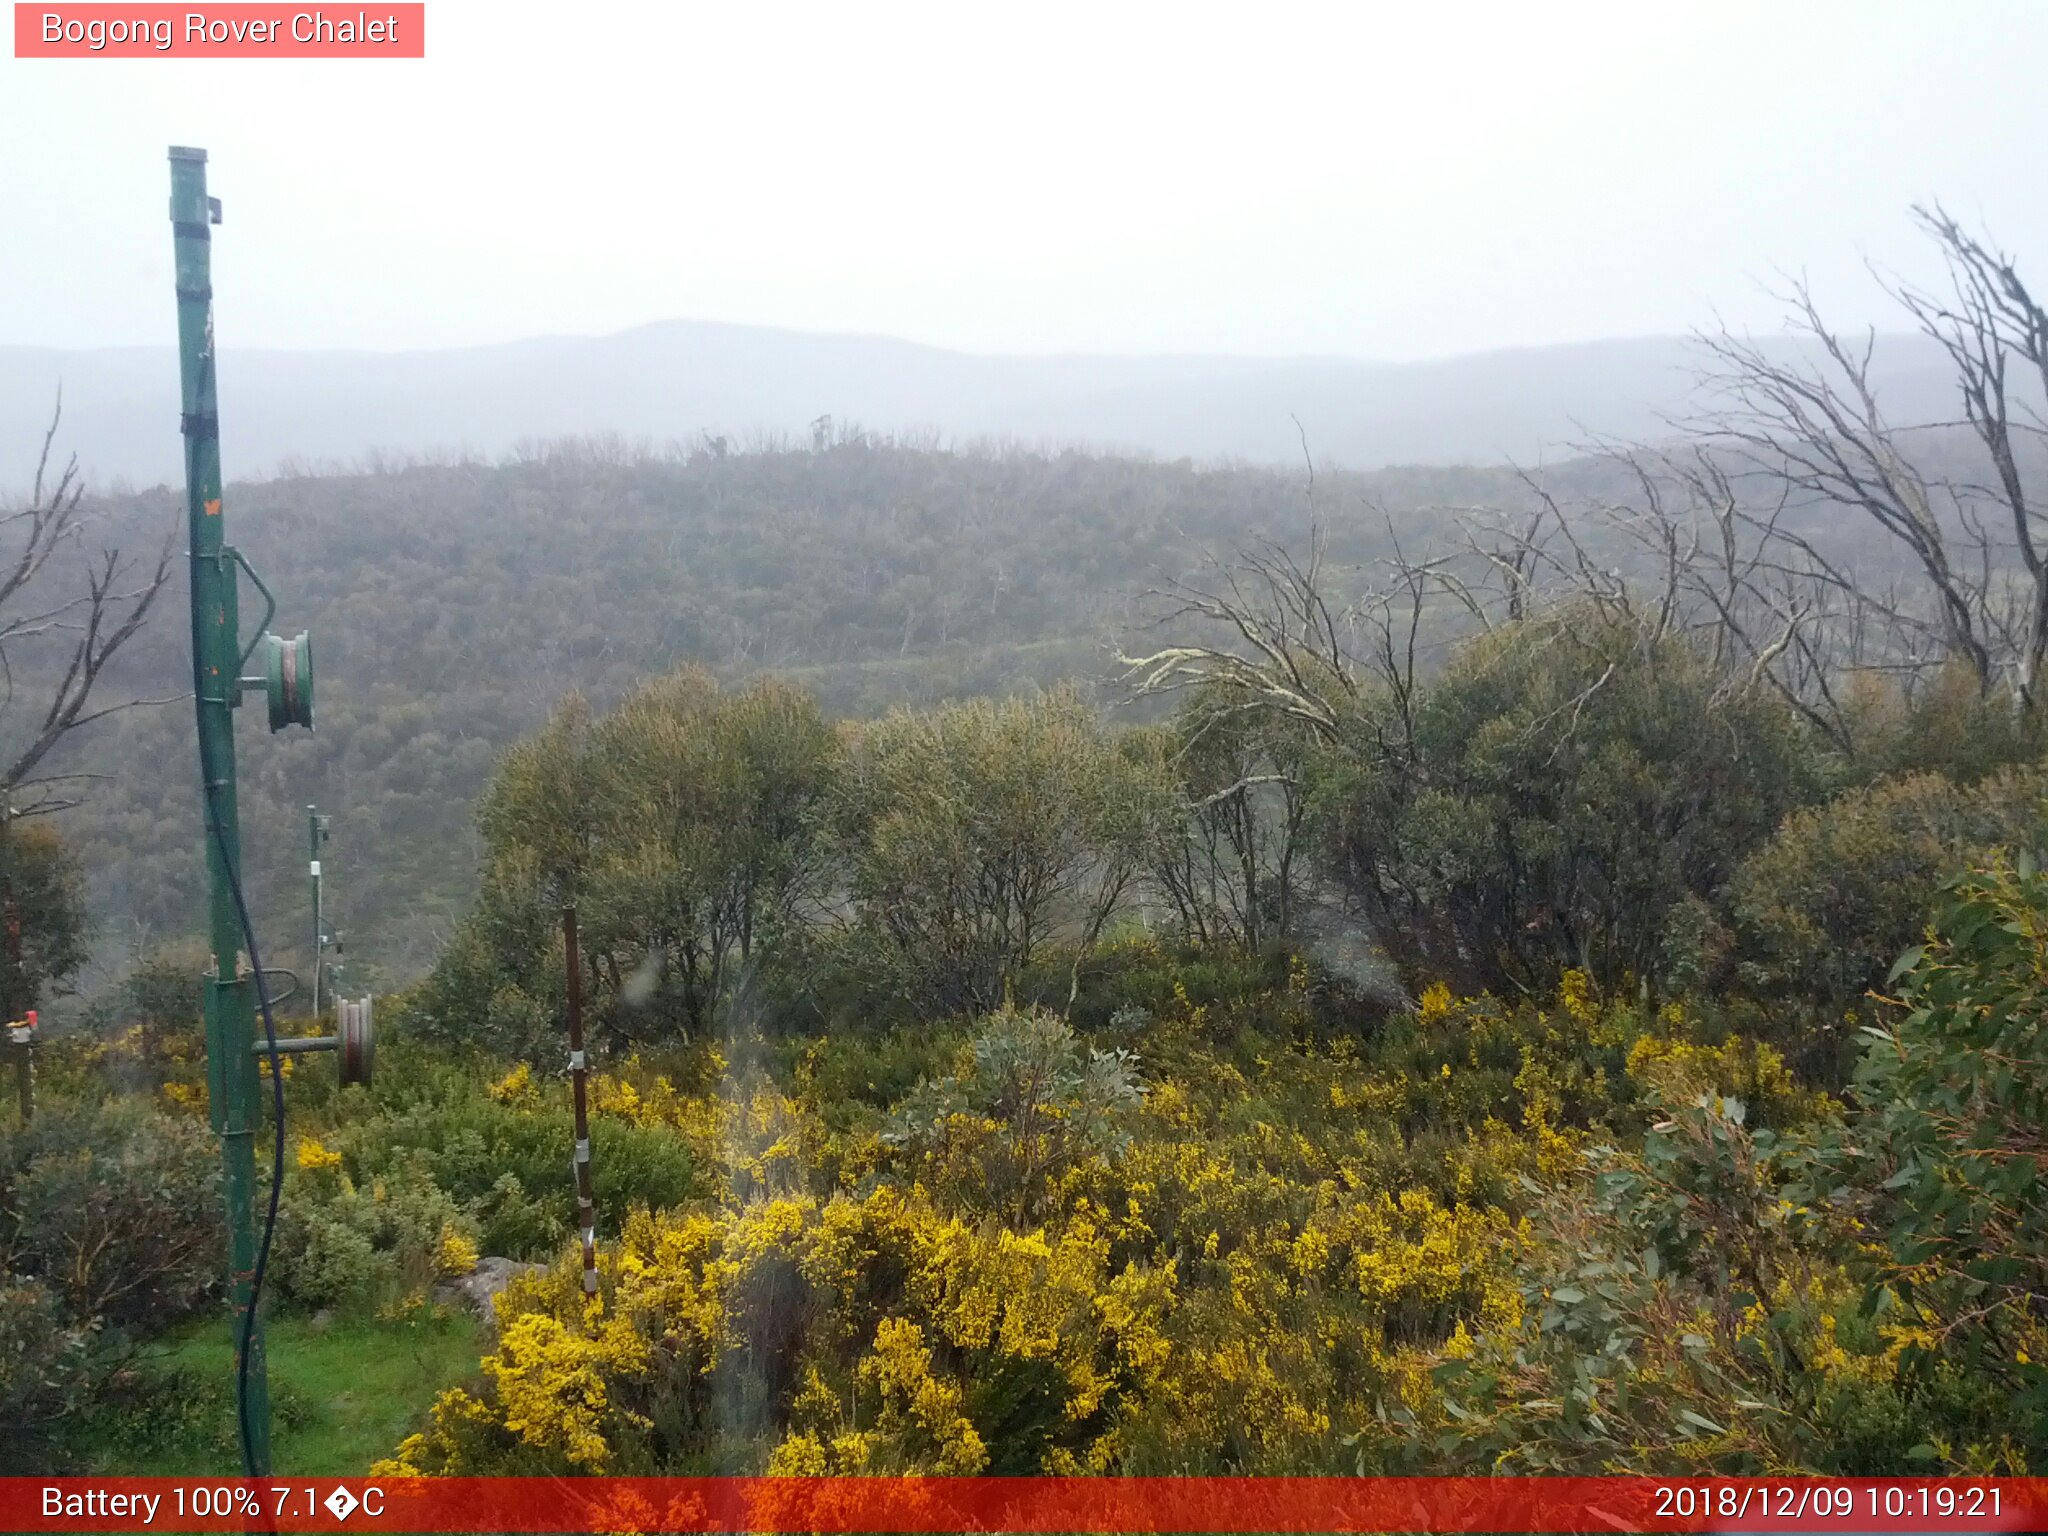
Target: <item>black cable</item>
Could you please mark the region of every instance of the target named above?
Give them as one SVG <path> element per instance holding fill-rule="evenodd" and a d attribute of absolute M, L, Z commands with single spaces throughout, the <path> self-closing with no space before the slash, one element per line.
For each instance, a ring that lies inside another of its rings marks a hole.
<path fill-rule="evenodd" d="M 264 1225 L 251 1278 L 249 1302 L 243 1317 L 237 1359 L 236 1401 L 239 1433 L 245 1476 L 257 1477 L 248 1401 L 248 1375 L 249 1355 L 277 1220 L 285 1167 L 285 1102 L 276 1032 L 271 1003 L 265 986 L 254 928 L 234 861 L 230 857 L 216 799 L 219 786 L 208 771 L 204 786 L 209 824 L 218 847 L 243 934 L 264 1027 L 266 1052 L 271 1068 L 274 1132 L 272 1179 Z M 239 1070 L 239 1063 L 226 1063 L 221 1081 L 228 1071 Z"/>
<path fill-rule="evenodd" d="M 265 983 L 253 924 L 216 801 L 221 785 L 208 758 L 206 734 L 202 723 L 198 743 L 207 818 L 231 892 L 244 939 L 262 1020 L 272 1083 L 274 1134 L 271 1188 L 237 1352 L 236 1399 L 239 1436 L 245 1476 L 257 1477 L 248 1401 L 248 1361 L 276 1225 L 285 1170 L 285 1102 L 272 1006 Z M 196 435 L 218 436 L 218 414 L 197 418 L 188 413 L 181 424 L 187 443 L 187 492 L 192 485 L 191 442 Z M 204 352 L 198 398 L 209 398 L 213 387 L 214 354 L 211 341 L 211 310 L 209 301 L 208 323 L 209 343 Z M 196 637 L 193 658 L 195 693 L 202 701 L 206 698 Z M 223 1063 L 221 1080 L 225 1087 L 228 1072 L 240 1070 L 240 1062 Z M 197 236 L 210 239 L 210 230 L 203 221 L 197 227 Z M 193 234 L 194 230 L 178 224 L 179 235 Z M 229 688 L 239 688 L 240 678 L 231 678 Z M 215 956 L 217 981 L 221 958 Z"/>

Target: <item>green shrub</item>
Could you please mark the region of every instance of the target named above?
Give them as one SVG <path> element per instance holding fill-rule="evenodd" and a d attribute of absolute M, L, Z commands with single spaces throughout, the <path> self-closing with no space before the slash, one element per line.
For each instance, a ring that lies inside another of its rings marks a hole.
<path fill-rule="evenodd" d="M 1783 1134 L 1755 1126 L 1746 1106 L 1712 1090 L 1670 1105 L 1634 1148 L 1590 1147 L 1588 1176 L 1561 1180 L 1544 1194 L 1522 1279 L 1523 1325 L 1440 1364 L 1451 1422 L 1439 1434 L 1361 1446 L 1361 1470 L 1410 1465 L 1426 1446 L 1434 1463 L 1551 1473 L 1636 1471 L 1753 1473 L 1789 1467 L 1833 1475 L 2026 1474 L 2048 1454 L 2048 1211 L 2039 1176 L 2048 1092 L 2048 879 L 2024 859 L 1998 863 L 1954 883 L 1925 945 L 1903 957 L 1894 974 L 1905 1004 L 1889 1028 L 1866 1030 L 1849 1114 L 1815 1112 Z M 1717 1052 L 1662 1046 L 1630 1064 L 1652 1094 L 1680 1087 Z"/>
<path fill-rule="evenodd" d="M 1387 700 L 1361 697 L 1350 737 L 1316 759 L 1316 807 L 1335 872 L 1378 937 L 1417 987 L 1440 979 L 1466 990 L 1549 990 L 1563 970 L 1576 967 L 1608 987 L 1653 975 L 1671 912 L 1688 898 L 1717 892 L 1743 858 L 1816 789 L 1817 764 L 1789 711 L 1773 698 L 1727 688 L 1715 670 L 1677 638 L 1648 642 L 1634 627 L 1573 611 L 1496 627 L 1465 645 L 1397 721 Z"/>
<path fill-rule="evenodd" d="M 454 1198 L 434 1182 L 428 1161 L 417 1155 L 392 1159 L 387 1171 L 359 1185 L 333 1166 L 302 1167 L 293 1171 L 285 1193 L 272 1260 L 272 1272 L 279 1295 L 305 1307 L 372 1308 L 425 1288 L 434 1279 L 444 1239 L 451 1233 L 473 1244 L 477 1235 L 474 1221 Z"/>
<path fill-rule="evenodd" d="M 899 1024 L 868 1032 L 834 1032 L 806 1040 L 791 1039 L 777 1043 L 789 1063 L 787 1073 L 806 1103 L 831 1129 L 842 1130 L 900 1101 L 923 1080 L 944 1075 L 957 1059 L 964 1039 L 957 1027 L 920 1024 Z"/>
<path fill-rule="evenodd" d="M 133 1102 L 77 1103 L 47 1095 L 35 1121 L 0 1130 L 0 1465 L 59 1465 L 66 1429 L 97 1399 L 119 1354 L 104 1347 L 110 1335 L 128 1341 L 160 1333 L 197 1311 L 216 1290 L 222 1255 L 217 1149 L 201 1125 Z"/>
<path fill-rule="evenodd" d="M 477 1225 L 480 1250 L 487 1254 L 532 1260 L 545 1255 L 563 1239 L 571 1225 L 566 1181 L 553 1191 L 530 1191 L 517 1175 L 507 1172 L 481 1196 L 467 1203 Z"/>
<path fill-rule="evenodd" d="M 526 1259 L 544 1256 L 571 1228 L 574 1211 L 571 1156 L 574 1138 L 565 1085 L 556 1107 L 522 1108 L 496 1102 L 481 1091 L 474 1077 L 450 1076 L 437 1091 L 392 1112 L 351 1122 L 334 1140 L 355 1180 L 424 1178 L 460 1207 L 485 1252 Z M 664 1126 L 632 1124 L 598 1114 L 591 1124 L 593 1184 L 601 1211 L 620 1213 L 638 1204 L 661 1210 L 703 1195 L 699 1172 L 684 1141 Z"/>
<path fill-rule="evenodd" d="M 73 1320 L 54 1291 L 33 1278 L 0 1277 L 0 1465 L 18 1469 L 33 1465 L 50 1434 L 84 1405 L 90 1380 L 89 1329 Z"/>
<path fill-rule="evenodd" d="M 1872 1211 L 1885 1232 L 1885 1254 L 1867 1267 L 1886 1301 L 1929 1328 L 1917 1350 L 1950 1362 L 2007 1394 L 2037 1437 L 2048 1438 L 2048 1204 L 2041 1177 L 2048 1098 L 2048 878 L 2025 856 L 2015 864 L 2001 862 L 1955 883 L 1924 947 L 1902 958 L 1897 973 L 1907 1011 L 1888 1031 L 1873 1031 L 1855 1082 L 1863 1134 L 1836 1147 L 1832 1171 L 1878 1191 Z"/>
<path fill-rule="evenodd" d="M 2037 763 L 2048 746 L 2048 724 L 2040 710 L 2017 710 L 2005 690 L 1985 691 L 1967 667 L 1957 664 L 1918 684 L 1909 698 L 1894 682 L 1860 675 L 1850 681 L 1844 709 L 1854 740 L 1854 754 L 1844 766 L 1849 783 L 1868 784 L 1884 778 L 1934 772 L 1967 786 L 2007 767 Z"/>
<path fill-rule="evenodd" d="M 1134 1055 L 1126 1050 L 1083 1050 L 1066 1021 L 1048 1013 L 1004 1011 L 984 1021 L 970 1043 L 971 1065 L 958 1074 L 920 1084 L 893 1112 L 882 1139 L 915 1157 L 939 1186 L 984 1209 L 1012 1211 L 1022 1220 L 1038 1209 L 1048 1186 L 1085 1158 L 1115 1154 L 1129 1145 L 1133 1112 L 1146 1095 Z"/>
<path fill-rule="evenodd" d="M 97 1107 L 52 1102 L 27 1126 L 0 1131 L 0 1256 L 9 1275 L 38 1277 L 61 1298 L 70 1316 L 144 1333 L 158 1332 L 196 1311 L 216 1285 L 222 1255 L 217 1149 L 201 1125 L 185 1117 L 160 1114 L 132 1101 Z"/>
<path fill-rule="evenodd" d="M 1937 774 L 1919 774 L 1850 791 L 1829 804 L 1797 812 L 1735 872 L 1728 897 L 1735 935 L 1730 957 L 1739 983 L 1754 992 L 1838 1010 L 1855 1005 L 1922 931 L 1930 904 L 1946 873 L 1991 848 L 2030 842 L 2042 826 L 2048 773 L 2036 767 L 2002 770 L 1967 788 Z"/>

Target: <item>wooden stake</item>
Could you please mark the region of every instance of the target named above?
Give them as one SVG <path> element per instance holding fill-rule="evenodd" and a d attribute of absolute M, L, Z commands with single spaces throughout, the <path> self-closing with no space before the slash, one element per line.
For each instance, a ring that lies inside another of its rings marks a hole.
<path fill-rule="evenodd" d="M 564 906 L 563 917 L 567 974 L 567 1013 L 574 1116 L 574 1146 L 573 1161 L 579 1225 L 583 1250 L 583 1288 L 586 1296 L 594 1296 L 599 1288 L 596 1264 L 595 1215 L 588 1119 L 587 1064 L 582 1021 L 582 1001 L 576 915 L 574 906 Z"/>

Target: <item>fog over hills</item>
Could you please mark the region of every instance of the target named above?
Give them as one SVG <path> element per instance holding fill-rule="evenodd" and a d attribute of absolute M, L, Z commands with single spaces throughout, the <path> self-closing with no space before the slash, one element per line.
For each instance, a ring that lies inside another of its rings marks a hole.
<path fill-rule="evenodd" d="M 391 353 L 222 349 L 223 444 L 230 477 L 269 475 L 286 463 L 360 462 L 367 453 L 463 450 L 495 458 L 524 439 L 611 432 L 657 444 L 723 436 L 736 445 L 777 433 L 804 439 L 819 416 L 885 433 L 928 428 L 953 441 L 988 437 L 1115 448 L 1175 459 L 1299 462 L 1304 432 L 1318 459 L 1353 467 L 1543 461 L 1592 434 L 1655 438 L 1667 419 L 1696 406 L 1697 347 L 1683 337 L 1609 340 L 1392 364 L 1335 357 L 978 356 L 884 338 L 672 320 L 602 337 L 549 337 L 464 349 Z M 68 351 L 0 345 L 0 487 L 21 481 L 60 384 L 65 398 L 64 441 L 99 483 L 174 481 L 181 472 L 175 356 L 168 347 Z M 1884 337 L 1875 369 L 1887 409 L 1898 422 L 1953 416 L 1952 386 L 1931 343 L 1916 336 Z"/>

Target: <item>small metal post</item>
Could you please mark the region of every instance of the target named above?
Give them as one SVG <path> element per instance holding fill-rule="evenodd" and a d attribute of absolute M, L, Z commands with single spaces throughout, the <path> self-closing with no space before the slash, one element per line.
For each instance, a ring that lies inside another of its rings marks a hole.
<path fill-rule="evenodd" d="M 563 907 L 566 966 L 569 1053 L 574 1115 L 574 1141 L 573 1164 L 583 1256 L 583 1288 L 587 1297 L 598 1292 L 595 1233 L 595 1215 L 587 1105 L 587 1064 L 582 1023 L 582 1002 L 576 914 L 573 905 Z"/>
<path fill-rule="evenodd" d="M 327 941 L 323 908 L 323 878 L 321 849 L 328 836 L 328 818 L 319 815 L 316 807 L 311 805 L 307 806 L 309 835 L 310 872 L 313 918 L 313 951 L 311 1011 L 314 1017 L 319 1017 L 322 1009 L 324 958 Z"/>

